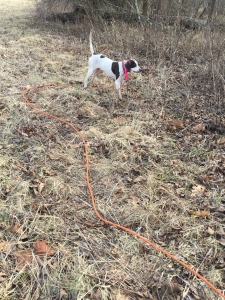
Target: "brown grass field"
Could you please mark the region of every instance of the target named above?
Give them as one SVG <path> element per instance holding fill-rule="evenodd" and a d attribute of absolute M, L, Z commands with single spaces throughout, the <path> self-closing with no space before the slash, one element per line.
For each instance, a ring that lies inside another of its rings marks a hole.
<path fill-rule="evenodd" d="M 1 127 L 0 162 L 0 300 L 70 299 L 103 300 L 196 300 L 200 299 L 213 300 L 222 299 L 200 280 L 178 264 L 128 233 L 106 225 L 95 217 L 86 183 L 83 145 L 78 135 L 68 126 L 39 114 L 30 109 L 20 95 L 26 87 L 50 83 L 72 84 L 74 88 L 47 87 L 29 92 L 29 98 L 35 106 L 69 121 L 80 130 L 87 142 L 89 149 L 91 183 L 99 212 L 107 219 L 130 228 L 171 253 L 200 273 L 221 291 L 225 292 L 225 116 L 224 92 L 225 88 L 224 50 L 225 46 L 225 33 L 219 30 L 185 31 L 172 28 L 156 29 L 148 25 L 143 31 L 131 25 L 117 23 L 96 25 L 93 41 L 95 50 L 117 60 L 127 59 L 131 54 L 137 59 L 143 72 L 130 75 L 130 80 L 122 86 L 123 101 L 118 101 L 113 81 L 101 75 L 85 91 L 81 85 L 87 69 L 87 59 L 90 54 L 88 36 L 92 24 L 87 20 L 74 24 L 46 23 L 36 18 L 35 0 L 0 0 L 0 41 L 0 100 L 0 123 Z"/>

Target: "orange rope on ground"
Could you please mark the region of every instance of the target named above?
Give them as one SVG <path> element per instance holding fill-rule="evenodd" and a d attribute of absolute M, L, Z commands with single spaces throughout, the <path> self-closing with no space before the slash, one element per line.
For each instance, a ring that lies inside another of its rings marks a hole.
<path fill-rule="evenodd" d="M 97 209 L 89 175 L 89 163 L 88 148 L 85 139 L 82 134 L 78 131 L 76 127 L 69 122 L 63 119 L 53 115 L 45 111 L 43 111 L 35 107 L 26 96 L 27 93 L 32 90 L 44 87 L 53 87 L 55 86 L 71 88 L 74 86 L 68 86 L 64 84 L 43 84 L 35 86 L 26 88 L 22 93 L 23 98 L 32 109 L 36 111 L 53 119 L 55 119 L 71 127 L 79 136 L 83 142 L 86 162 L 85 161 L 86 169 L 86 179 L 88 188 L 92 203 L 93 208 L 96 215 L 100 220 L 109 225 L 121 229 L 145 242 L 158 251 L 164 254 L 181 265 L 208 285 L 211 289 L 224 299 L 225 299 L 225 295 L 223 294 L 211 283 L 196 271 L 186 264 L 162 248 L 158 246 L 146 238 L 140 235 L 134 231 L 121 225 L 115 223 L 108 220 L 101 216 Z"/>

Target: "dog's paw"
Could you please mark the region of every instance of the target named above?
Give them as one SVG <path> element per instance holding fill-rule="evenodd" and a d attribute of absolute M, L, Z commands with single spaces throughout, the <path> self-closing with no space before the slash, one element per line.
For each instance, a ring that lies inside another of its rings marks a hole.
<path fill-rule="evenodd" d="M 122 95 L 119 89 L 118 97 L 121 101 L 122 99 Z"/>

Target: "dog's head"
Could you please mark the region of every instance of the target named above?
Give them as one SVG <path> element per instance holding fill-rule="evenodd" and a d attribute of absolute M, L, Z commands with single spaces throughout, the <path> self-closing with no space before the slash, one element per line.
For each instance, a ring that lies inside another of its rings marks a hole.
<path fill-rule="evenodd" d="M 141 71 L 140 70 L 140 66 L 139 68 L 138 63 L 135 59 L 129 59 L 131 60 L 127 60 L 125 64 L 125 66 L 128 72 L 132 71 L 137 72 Z"/>

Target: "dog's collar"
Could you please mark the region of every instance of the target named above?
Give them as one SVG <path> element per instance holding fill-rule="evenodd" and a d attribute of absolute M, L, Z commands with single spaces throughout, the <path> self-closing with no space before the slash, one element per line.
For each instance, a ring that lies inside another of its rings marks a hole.
<path fill-rule="evenodd" d="M 125 65 L 126 61 L 127 62 L 125 59 L 123 62 L 122 60 L 123 73 L 124 71 L 125 79 L 128 80 L 129 80 L 128 73 L 128 71 Z"/>

